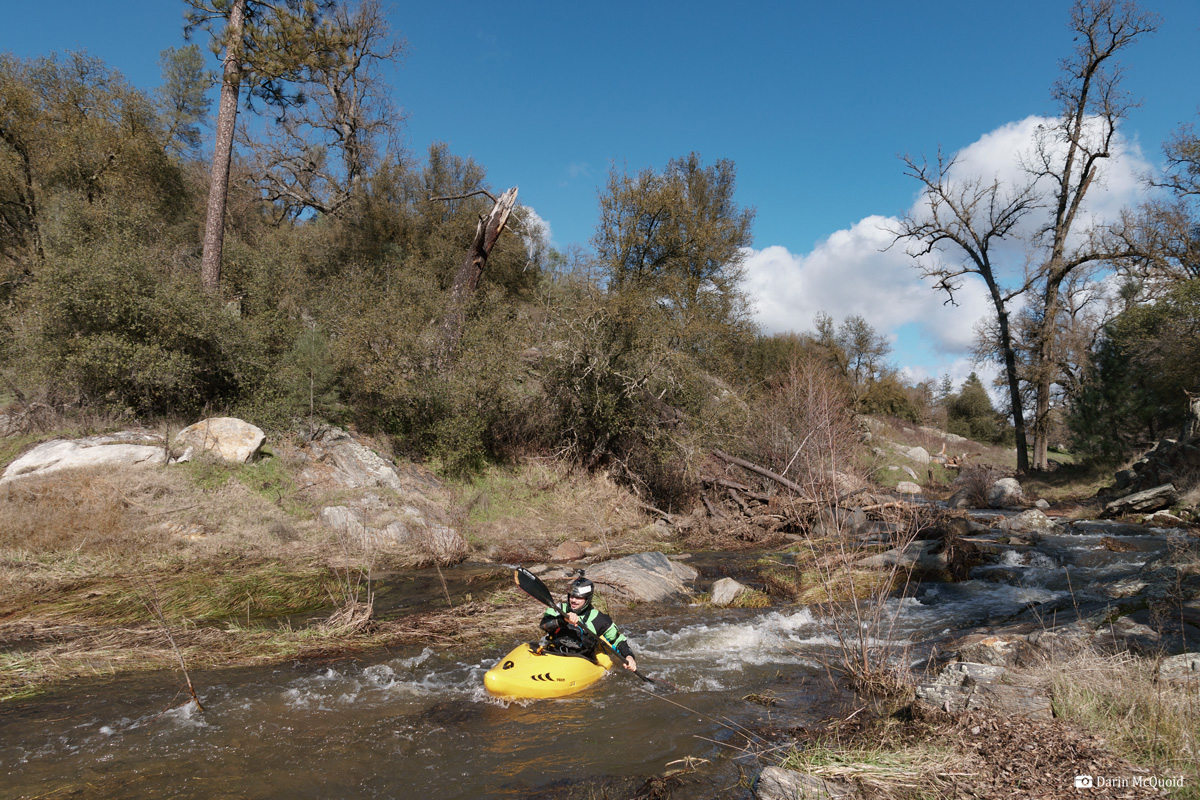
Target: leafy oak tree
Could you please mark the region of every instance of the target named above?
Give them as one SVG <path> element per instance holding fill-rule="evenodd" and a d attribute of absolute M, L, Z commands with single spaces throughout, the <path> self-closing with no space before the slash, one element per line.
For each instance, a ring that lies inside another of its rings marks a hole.
<path fill-rule="evenodd" d="M 706 368 L 729 368 L 729 355 L 751 338 L 753 331 L 745 295 L 739 284 L 743 274 L 744 248 L 750 244 L 754 209 L 741 207 L 735 202 L 736 169 L 732 161 L 724 159 L 706 167 L 697 153 L 671 160 L 661 173 L 648 169 L 634 175 L 613 168 L 600 199 L 600 219 L 593 241 L 609 292 L 625 297 L 631 313 L 643 316 L 645 323 L 661 326 L 669 335 L 673 347 L 694 356 Z"/>

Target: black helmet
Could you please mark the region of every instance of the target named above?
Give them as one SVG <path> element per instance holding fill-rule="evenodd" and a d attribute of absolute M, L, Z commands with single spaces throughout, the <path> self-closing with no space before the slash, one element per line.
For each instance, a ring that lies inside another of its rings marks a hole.
<path fill-rule="evenodd" d="M 590 603 L 594 590 L 594 585 L 592 581 L 583 577 L 579 577 L 574 580 L 571 585 L 568 594 L 569 597 L 575 597 L 582 598 Z"/>

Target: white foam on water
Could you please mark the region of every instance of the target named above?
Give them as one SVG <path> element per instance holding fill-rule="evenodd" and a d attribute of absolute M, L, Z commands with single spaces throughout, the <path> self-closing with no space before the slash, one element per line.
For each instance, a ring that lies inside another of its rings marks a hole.
<path fill-rule="evenodd" d="M 1034 551 L 1028 552 L 1026 562 L 1029 567 L 1037 569 L 1062 569 L 1061 565 L 1052 557 L 1040 551 Z"/>
<path fill-rule="evenodd" d="M 158 718 L 162 720 L 175 723 L 178 727 L 195 729 L 210 727 L 208 722 L 194 700 L 185 704 L 162 713 Z M 148 721 L 148 719 L 139 720 L 139 724 Z"/>
<path fill-rule="evenodd" d="M 733 622 L 702 623 L 686 627 L 676 632 L 652 631 L 638 637 L 640 651 L 658 663 L 673 664 L 704 664 L 709 669 L 715 668 L 722 671 L 739 670 L 746 664 L 757 665 L 779 663 L 795 664 L 802 660 L 801 650 L 823 643 L 826 638 L 809 609 L 801 608 L 791 612 L 772 612 L 753 619 Z"/>
<path fill-rule="evenodd" d="M 954 584 L 931 584 L 920 599 L 906 598 L 898 603 L 898 627 L 904 632 L 918 632 L 959 627 L 992 618 L 1014 615 L 1029 607 L 1055 602 L 1068 597 L 1069 593 L 1038 586 L 1022 586 L 975 580 Z M 896 600 L 889 600 L 888 604 L 897 604 Z"/>
<path fill-rule="evenodd" d="M 1004 552 L 997 563 L 1001 566 L 1006 566 L 1010 567 L 1023 566 L 1028 563 L 1028 554 L 1015 550 L 1009 550 Z"/>

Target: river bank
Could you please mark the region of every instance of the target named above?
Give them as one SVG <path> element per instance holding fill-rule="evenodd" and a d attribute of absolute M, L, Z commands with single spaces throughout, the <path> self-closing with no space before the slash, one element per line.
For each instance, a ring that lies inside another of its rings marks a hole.
<path fill-rule="evenodd" d="M 354 506 L 381 489 L 313 493 L 281 453 L 237 468 L 204 461 L 162 470 L 86 470 L 5 485 L 0 603 L 0 679 L 8 711 L 37 726 L 49 724 L 80 681 L 104 698 L 113 679 L 143 671 L 141 711 L 128 728 L 139 732 L 171 706 L 171 725 L 191 726 L 181 667 L 204 678 L 196 684 L 210 726 L 248 725 L 234 710 L 286 686 L 282 702 L 307 726 L 304 708 L 332 709 L 365 691 L 378 693 L 366 715 L 387 715 L 415 691 L 415 730 L 438 736 L 446 718 L 471 747 L 490 746 L 488 699 L 480 695 L 478 671 L 530 631 L 539 611 L 513 587 L 506 563 L 581 559 L 588 563 L 646 550 L 685 556 L 701 567 L 692 606 L 616 603 L 614 614 L 647 652 L 642 667 L 688 689 L 674 700 L 720 723 L 685 726 L 651 753 L 627 754 L 631 773 L 619 779 L 611 772 L 523 796 L 728 797 L 731 769 L 747 794 L 764 764 L 783 764 L 889 796 L 991 796 L 1011 790 L 1047 797 L 1074 791 L 1057 773 L 1090 763 L 1093 776 L 1174 766 L 1180 750 L 1195 746 L 1197 714 L 1183 717 L 1178 735 L 1166 736 L 1164 707 L 1194 708 L 1193 695 L 1160 685 L 1152 653 L 1118 664 L 1097 636 L 1103 622 L 1151 612 L 1143 579 L 1169 569 L 1182 581 L 1194 572 L 1186 552 L 1195 534 L 1181 530 L 1171 562 L 1149 570 L 1144 548 L 1167 548 L 1163 535 L 1119 528 L 1015 531 L 998 512 L 889 520 L 885 501 L 872 518 L 820 517 L 804 537 L 778 529 L 661 524 L 631 496 L 604 480 L 536 466 L 494 471 L 472 485 L 448 486 L 418 475 L 422 499 L 450 510 L 442 519 L 463 536 L 473 557 L 443 565 L 419 549 L 329 524 L 321 509 Z M 932 675 L 967 634 L 1007 637 L 1000 622 L 1052 626 L 1064 615 L 1092 620 L 1086 647 L 1072 654 L 1071 676 L 1127 675 L 1109 689 L 1075 688 L 1015 667 L 1006 680 L 1037 684 L 1053 699 L 1055 720 L 1020 723 L 986 710 L 941 717 L 913 703 L 918 663 Z M 640 727 L 649 742 L 660 727 L 678 725 L 670 698 L 652 697 Z M 706 592 L 719 578 L 735 578 L 749 589 L 733 609 L 706 605 Z M 618 716 L 631 691 L 615 678 L 587 702 Z M 1145 721 L 1130 744 L 1104 725 L 1133 715 Z M 260 687 L 249 696 L 223 676 L 247 667 Z M 897 767 L 912 742 L 931 742 L 919 766 Z M 102 739 L 61 752 L 64 759 L 109 752 Z M 857 652 L 848 633 L 864 623 L 876 626 Z M 76 709 L 95 727 L 123 730 L 107 717 Z M 1087 599 L 1101 577 L 1124 588 Z M 688 745 L 689 737 L 721 739 L 718 751 Z M 344 732 L 331 731 L 329 748 L 351 746 Z M 896 619 L 914 619 L 906 632 L 880 628 Z M 454 697 L 452 712 L 440 711 L 436 695 Z M 1141 633 L 1122 622 L 1122 642 Z M 851 656 L 870 656 L 855 672 Z"/>

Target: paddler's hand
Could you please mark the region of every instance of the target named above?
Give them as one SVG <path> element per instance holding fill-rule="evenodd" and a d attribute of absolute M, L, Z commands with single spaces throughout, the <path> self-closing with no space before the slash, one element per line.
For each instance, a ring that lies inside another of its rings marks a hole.
<path fill-rule="evenodd" d="M 569 624 L 573 626 L 578 626 L 580 622 L 579 615 L 572 611 L 567 613 L 565 617 Z"/>
<path fill-rule="evenodd" d="M 625 658 L 624 668 L 628 670 L 636 672 L 637 666 L 635 658 L 631 655 Z"/>

